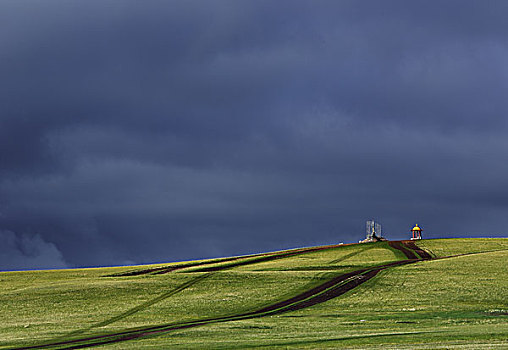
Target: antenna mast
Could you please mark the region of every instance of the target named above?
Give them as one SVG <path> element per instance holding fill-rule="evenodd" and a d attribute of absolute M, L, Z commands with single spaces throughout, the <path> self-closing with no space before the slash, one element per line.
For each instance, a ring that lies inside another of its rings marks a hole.
<path fill-rule="evenodd" d="M 381 224 L 373 220 L 370 220 L 366 221 L 366 237 L 365 241 L 367 242 L 374 241 L 382 240 L 382 228 Z"/>

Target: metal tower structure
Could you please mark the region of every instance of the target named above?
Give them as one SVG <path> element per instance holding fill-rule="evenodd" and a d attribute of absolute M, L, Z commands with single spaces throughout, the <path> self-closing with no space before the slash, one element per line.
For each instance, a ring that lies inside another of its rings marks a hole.
<path fill-rule="evenodd" d="M 376 238 L 381 238 L 382 236 L 382 229 L 381 224 L 378 223 L 373 220 L 368 220 L 366 223 L 366 239 L 369 240 L 373 240 Z"/>

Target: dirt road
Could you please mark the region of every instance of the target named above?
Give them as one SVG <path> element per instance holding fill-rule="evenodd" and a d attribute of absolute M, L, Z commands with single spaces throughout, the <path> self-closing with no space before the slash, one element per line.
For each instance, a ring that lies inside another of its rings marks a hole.
<path fill-rule="evenodd" d="M 224 322 L 262 317 L 297 310 L 315 305 L 337 297 L 355 288 L 376 276 L 381 271 L 393 267 L 415 263 L 425 260 L 432 259 L 431 255 L 418 247 L 411 241 L 391 241 L 387 243 L 393 248 L 403 252 L 407 259 L 379 265 L 342 274 L 297 295 L 262 308 L 245 313 L 221 317 L 202 319 L 179 323 L 173 323 L 102 335 L 78 338 L 70 340 L 56 341 L 36 346 L 22 347 L 15 350 L 28 349 L 77 349 L 108 344 L 140 338 L 165 332 L 190 328 L 205 325 Z M 255 256 L 255 261 L 249 260 L 244 261 L 237 259 L 223 260 L 220 262 L 234 262 L 230 264 L 206 267 L 198 270 L 202 272 L 211 272 L 242 265 L 290 256 L 307 252 L 331 248 L 331 246 L 288 251 L 277 254 L 272 253 Z M 200 266 L 196 264 L 191 266 Z"/>

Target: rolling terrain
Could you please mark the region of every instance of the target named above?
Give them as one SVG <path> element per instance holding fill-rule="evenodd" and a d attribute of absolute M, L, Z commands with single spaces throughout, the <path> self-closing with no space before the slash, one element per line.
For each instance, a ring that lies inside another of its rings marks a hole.
<path fill-rule="evenodd" d="M 101 346 L 106 349 L 145 348 L 207 349 L 246 348 L 322 348 L 469 349 L 508 348 L 508 239 L 475 238 L 410 241 L 396 241 L 304 248 L 244 256 L 165 264 L 138 266 L 61 270 L 0 272 L 0 349 L 69 349 Z"/>

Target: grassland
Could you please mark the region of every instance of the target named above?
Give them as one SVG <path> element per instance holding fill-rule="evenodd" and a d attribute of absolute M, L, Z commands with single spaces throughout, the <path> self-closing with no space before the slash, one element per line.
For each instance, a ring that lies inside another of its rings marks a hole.
<path fill-rule="evenodd" d="M 447 240 L 422 240 L 417 244 L 432 255 L 433 259 L 410 260 L 402 251 L 384 242 L 305 249 L 213 260 L 149 266 L 0 273 L 0 350 L 27 347 L 61 349 L 76 346 L 97 346 L 105 341 L 111 342 L 100 346 L 109 349 L 140 348 L 210 349 L 249 348 L 380 348 L 413 349 L 465 348 L 472 349 L 508 348 L 508 276 L 507 272 L 508 239 L 451 239 Z"/>

